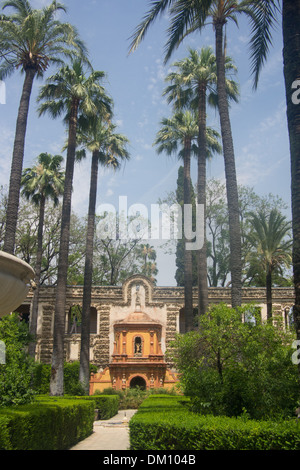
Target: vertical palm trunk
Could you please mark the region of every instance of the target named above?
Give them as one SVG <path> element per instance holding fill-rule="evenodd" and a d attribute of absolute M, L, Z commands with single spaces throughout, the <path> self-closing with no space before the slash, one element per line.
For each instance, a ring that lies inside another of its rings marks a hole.
<path fill-rule="evenodd" d="M 201 84 L 198 91 L 199 99 L 199 107 L 198 111 L 199 115 L 198 150 L 199 151 L 198 158 L 198 186 L 197 190 L 198 196 L 198 204 L 204 206 L 204 225 L 202 229 L 204 236 L 204 242 L 202 247 L 198 253 L 198 313 L 202 315 L 208 310 L 208 294 L 207 271 L 206 235 L 206 160 L 207 156 L 206 143 L 206 84 Z"/>
<path fill-rule="evenodd" d="M 293 232 L 293 264 L 295 295 L 295 304 L 293 310 L 294 319 L 296 328 L 297 339 L 300 340 L 300 104 L 292 97 L 296 90 L 291 87 L 295 81 L 300 79 L 300 36 L 299 32 L 300 18 L 300 0 L 283 0 L 282 8 L 283 20 L 283 39 L 284 45 L 283 49 L 284 67 L 284 73 L 286 93 L 288 129 L 290 145 L 291 167 L 292 216 Z M 299 366 L 298 364 L 300 378 L 300 363 Z"/>
<path fill-rule="evenodd" d="M 86 242 L 86 254 L 85 263 L 84 284 L 82 313 L 81 336 L 80 366 L 79 375 L 79 379 L 88 395 L 89 392 L 89 377 L 90 373 L 89 366 L 90 342 L 90 312 L 91 300 L 92 282 L 93 260 L 94 236 L 96 202 L 97 189 L 98 169 L 99 152 L 94 150 L 92 157 L 90 189 L 89 201 L 88 220 Z"/>
<path fill-rule="evenodd" d="M 24 153 L 25 140 L 31 91 L 35 75 L 35 70 L 30 68 L 26 70 L 24 82 L 18 113 L 15 136 L 11 169 L 6 222 L 6 227 L 4 245 L 3 250 L 8 253 L 14 254 L 15 244 L 15 238 L 18 216 L 19 201 Z"/>
<path fill-rule="evenodd" d="M 193 330 L 193 294 L 192 263 L 192 251 L 186 249 L 186 245 L 185 245 L 184 246 L 184 282 L 185 304 L 185 326 L 186 332 Z M 190 166 L 191 140 L 190 138 L 186 138 L 184 150 L 185 155 L 184 156 L 184 205 L 191 204 L 191 189 Z M 186 244 L 187 240 L 184 234 L 184 243 Z M 187 222 L 188 221 L 184 220 L 184 227 Z"/>
<path fill-rule="evenodd" d="M 221 131 L 224 156 L 226 183 L 229 219 L 230 253 L 231 285 L 231 299 L 232 307 L 236 307 L 241 305 L 242 289 L 242 284 L 241 280 L 242 276 L 241 247 L 241 233 L 239 217 L 238 191 L 236 174 L 234 150 L 226 89 L 225 70 L 225 61 L 223 49 L 223 22 L 215 23 L 216 39 L 217 84 L 218 101 L 220 117 Z"/>
<path fill-rule="evenodd" d="M 272 320 L 272 274 L 271 267 L 268 267 L 268 270 L 266 276 L 266 291 L 267 311 L 267 320 L 270 321 Z"/>
<path fill-rule="evenodd" d="M 28 352 L 31 357 L 35 358 L 36 344 L 37 325 L 38 311 L 38 306 L 40 286 L 40 280 L 42 260 L 43 244 L 43 232 L 45 209 L 45 204 L 46 200 L 44 195 L 42 195 L 40 203 L 39 217 L 38 236 L 37 256 L 36 260 L 35 273 L 35 278 L 36 288 L 34 292 L 31 311 L 30 320 L 30 333 L 34 340 L 30 342 Z"/>
<path fill-rule="evenodd" d="M 74 98 L 71 108 L 71 114 L 69 122 L 69 128 L 68 143 L 63 200 L 61 228 L 60 241 L 56 295 L 54 324 L 53 341 L 53 347 L 51 371 L 50 384 L 50 395 L 62 396 L 64 392 L 64 345 L 65 323 L 65 312 L 67 281 L 69 246 L 70 223 L 71 211 L 71 203 L 73 179 L 75 159 L 77 123 L 77 116 L 79 101 Z"/>

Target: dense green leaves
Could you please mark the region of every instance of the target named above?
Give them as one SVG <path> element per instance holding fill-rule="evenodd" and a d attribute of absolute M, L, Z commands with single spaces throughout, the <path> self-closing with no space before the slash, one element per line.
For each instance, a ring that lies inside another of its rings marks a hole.
<path fill-rule="evenodd" d="M 20 322 L 18 314 L 15 314 L 3 317 L 0 321 L 0 340 L 4 342 L 5 346 L 5 364 L 0 364 L 0 406 L 6 406 L 27 403 L 31 401 L 34 395 L 34 392 L 31 385 L 31 375 L 33 371 L 33 362 L 27 357 L 25 349 L 31 339 L 28 333 L 28 325 L 24 322 Z"/>
<path fill-rule="evenodd" d="M 207 315 L 199 317 L 199 331 L 177 337 L 170 354 L 181 375 L 181 382 L 185 393 L 193 398 L 194 409 L 203 412 L 233 416 L 241 415 L 245 409 L 252 418 L 261 419 L 268 417 L 293 416 L 298 400 L 298 391 L 297 368 L 292 363 L 292 350 L 291 345 L 294 338 L 294 332 L 285 332 L 277 326 L 261 323 L 259 308 L 249 305 L 236 309 L 232 309 L 223 304 L 211 307 Z"/>
<path fill-rule="evenodd" d="M 67 11 L 61 3 L 54 1 L 49 5 L 41 9 L 33 9 L 28 1 L 24 0 L 14 1 L 4 1 L 1 8 L 4 10 L 9 7 L 13 8 L 13 13 L 8 16 L 4 15 L 0 16 L 0 78 L 2 79 L 11 74 L 17 68 L 21 68 L 22 72 L 30 68 L 34 69 L 37 75 L 42 75 L 52 63 L 63 63 L 63 58 L 67 57 L 71 57 L 75 54 L 86 53 L 86 49 L 79 37 L 76 29 L 68 23 L 62 23 L 56 19 L 56 12 L 61 11 Z"/>

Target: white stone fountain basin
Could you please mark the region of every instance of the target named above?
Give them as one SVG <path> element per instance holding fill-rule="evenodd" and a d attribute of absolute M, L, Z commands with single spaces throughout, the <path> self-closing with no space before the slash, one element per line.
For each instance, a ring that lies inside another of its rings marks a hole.
<path fill-rule="evenodd" d="M 30 288 L 30 281 L 33 280 L 35 275 L 33 270 L 30 265 L 16 257 L 0 250 L 0 317 L 1 317 L 13 311 L 20 306 L 26 297 Z"/>

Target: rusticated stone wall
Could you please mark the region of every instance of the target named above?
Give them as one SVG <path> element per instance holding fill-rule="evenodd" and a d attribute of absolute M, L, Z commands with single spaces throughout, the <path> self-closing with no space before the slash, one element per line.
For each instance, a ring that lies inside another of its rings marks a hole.
<path fill-rule="evenodd" d="M 176 332 L 181 331 L 183 309 L 184 305 L 184 290 L 180 287 L 164 287 L 154 286 L 149 279 L 143 276 L 135 275 L 126 280 L 122 286 L 108 286 L 94 287 L 92 293 L 92 304 L 95 314 L 96 328 L 90 339 L 91 350 L 90 359 L 101 370 L 108 366 L 113 352 L 114 330 L 114 323 L 125 317 L 134 309 L 137 295 L 139 295 L 142 310 L 162 325 L 162 350 L 164 354 L 175 336 Z M 37 359 L 44 363 L 51 363 L 55 302 L 55 287 L 50 287 L 41 289 L 39 305 Z M 67 290 L 65 334 L 65 361 L 72 361 L 79 360 L 80 348 L 80 331 L 70 331 L 70 308 L 75 305 L 82 306 L 83 286 L 70 286 Z M 273 288 L 273 312 L 274 318 L 284 318 L 294 303 L 294 290 L 290 288 Z M 262 318 L 266 319 L 266 290 L 262 288 L 243 288 L 243 303 L 254 303 L 261 308 Z M 231 299 L 230 288 L 209 288 L 209 300 L 212 304 L 223 302 L 230 305 Z M 24 304 L 30 306 L 32 298 L 32 292 L 30 292 Z M 194 307 L 197 307 L 197 289 L 193 290 Z"/>

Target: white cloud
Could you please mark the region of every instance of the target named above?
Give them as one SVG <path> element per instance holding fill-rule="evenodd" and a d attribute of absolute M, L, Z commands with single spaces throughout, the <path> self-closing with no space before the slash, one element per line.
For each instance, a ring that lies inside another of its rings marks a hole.
<path fill-rule="evenodd" d="M 106 192 L 105 196 L 108 197 L 112 196 L 114 193 L 115 192 L 111 189 L 108 189 Z"/>

